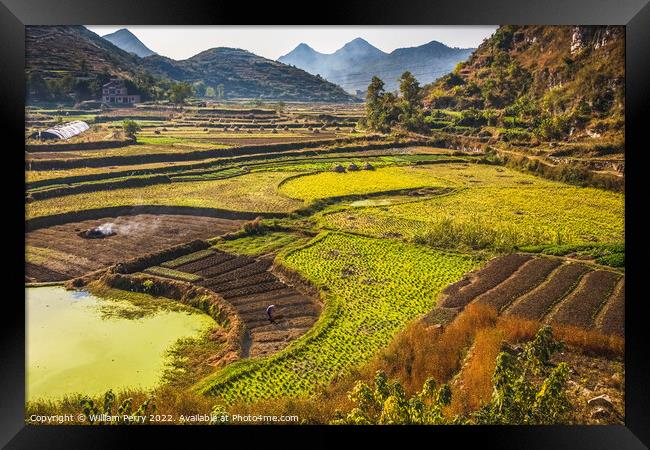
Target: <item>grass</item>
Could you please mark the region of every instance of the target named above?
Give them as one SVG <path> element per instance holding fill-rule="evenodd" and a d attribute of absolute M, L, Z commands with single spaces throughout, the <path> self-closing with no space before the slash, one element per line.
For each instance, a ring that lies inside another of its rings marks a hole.
<path fill-rule="evenodd" d="M 326 233 L 311 241 L 309 245 L 292 250 L 280 256 L 280 260 L 291 269 L 296 270 L 316 285 L 327 289 L 328 295 L 324 312 L 313 329 L 282 352 L 266 359 L 231 364 L 215 377 L 204 381 L 199 387 L 202 391 L 219 397 L 229 403 L 237 401 L 250 401 L 287 396 L 292 397 L 307 396 L 315 393 L 317 388 L 348 372 L 354 367 L 370 359 L 379 349 L 388 344 L 401 327 L 413 318 L 425 312 L 434 305 L 437 293 L 447 284 L 457 280 L 475 265 L 474 259 L 465 255 L 445 253 L 414 245 L 335 233 Z"/>
<path fill-rule="evenodd" d="M 147 294 L 111 288 L 100 282 L 96 281 L 88 284 L 84 289 L 99 297 L 114 301 L 110 304 L 101 306 L 101 315 L 106 318 L 117 317 L 129 319 L 137 319 L 158 313 L 164 311 L 177 311 L 191 313 L 202 313 L 204 312 L 184 304 L 180 302 L 163 297 L 152 296 Z"/>
<path fill-rule="evenodd" d="M 165 267 L 156 266 L 152 266 L 144 270 L 145 273 L 149 274 L 177 280 L 182 281 L 191 282 L 195 282 L 201 280 L 201 277 L 193 274 L 180 271 Z"/>
<path fill-rule="evenodd" d="M 169 363 L 163 374 L 163 383 L 181 389 L 186 389 L 202 378 L 208 375 L 214 371 L 214 367 L 210 363 L 211 359 L 222 350 L 223 344 L 220 339 L 214 337 L 212 330 L 208 330 L 202 336 L 179 339 L 167 352 Z"/>
<path fill-rule="evenodd" d="M 26 205 L 27 217 L 36 217 L 90 209 L 114 206 L 149 205 L 164 205 L 217 208 L 239 211 L 272 212 L 288 212 L 301 206 L 301 202 L 278 195 L 276 187 L 282 180 L 293 173 L 281 173 L 269 172 L 244 175 L 227 179 L 191 182 L 159 184 L 137 188 L 127 188 L 78 194 L 36 201 Z"/>
<path fill-rule="evenodd" d="M 211 255 L 214 253 L 212 249 L 205 249 L 192 253 L 188 254 L 172 260 L 161 263 L 161 266 L 165 268 L 169 268 L 173 269 L 181 265 L 195 261 Z"/>
<path fill-rule="evenodd" d="M 216 149 L 224 149 L 229 148 L 232 146 L 217 143 L 193 145 L 187 144 L 174 144 L 167 145 L 138 143 L 122 147 L 94 150 L 70 151 L 50 153 L 46 159 L 51 160 L 62 160 L 86 158 L 101 158 L 109 156 L 130 156 L 156 154 L 164 154 L 185 153 L 197 150 Z"/>
<path fill-rule="evenodd" d="M 389 167 L 372 170 L 349 171 L 345 173 L 337 173 L 330 171 L 292 178 L 283 183 L 280 187 L 281 192 L 292 198 L 301 199 L 307 202 L 332 197 L 363 194 L 402 189 L 429 187 L 443 187 L 447 185 L 433 176 L 430 171 L 414 167 Z"/>
<path fill-rule="evenodd" d="M 539 253 L 557 256 L 563 256 L 570 255 L 579 259 L 594 259 L 597 263 L 613 267 L 622 268 L 625 266 L 625 245 L 623 241 L 622 243 L 594 243 L 574 245 L 570 244 L 560 245 L 549 244 L 551 245 L 526 246 L 519 249 L 524 252 Z"/>
<path fill-rule="evenodd" d="M 246 236 L 235 239 L 219 239 L 214 241 L 214 248 L 230 253 L 243 255 L 256 256 L 271 253 L 275 253 L 289 246 L 296 246 L 304 244 L 309 239 L 294 233 L 282 232 L 272 232 L 261 235 L 256 235 Z"/>
<path fill-rule="evenodd" d="M 467 185 L 448 195 L 442 195 L 421 201 L 386 206 L 360 208 L 322 215 L 319 222 L 322 227 L 347 230 L 375 236 L 397 236 L 439 247 L 465 249 L 495 248 L 499 250 L 508 250 L 517 246 L 565 243 L 618 242 L 624 239 L 624 195 L 591 188 L 583 188 L 539 179 L 494 166 L 443 164 L 427 167 L 431 175 L 457 186 L 464 181 Z"/>

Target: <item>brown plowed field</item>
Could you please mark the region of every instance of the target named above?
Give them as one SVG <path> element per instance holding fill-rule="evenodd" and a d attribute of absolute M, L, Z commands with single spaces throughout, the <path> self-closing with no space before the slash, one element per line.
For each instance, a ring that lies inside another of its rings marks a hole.
<path fill-rule="evenodd" d="M 582 277 L 589 269 L 585 265 L 573 263 L 569 263 L 561 266 L 556 269 L 556 273 L 552 274 L 549 280 L 518 299 L 506 310 L 506 314 L 510 314 L 519 316 L 533 320 L 541 320 L 549 311 L 552 307 L 573 290 Z"/>
<path fill-rule="evenodd" d="M 519 269 L 508 278 L 494 288 L 475 298 L 475 301 L 495 307 L 498 311 L 502 310 L 516 299 L 533 289 L 543 282 L 550 273 L 562 263 L 559 259 L 536 258 L 521 265 Z"/>
<path fill-rule="evenodd" d="M 553 324 L 571 325 L 589 330 L 593 329 L 609 335 L 624 336 L 624 277 L 621 273 L 611 270 L 601 269 L 559 258 L 513 254 L 493 259 L 482 269 L 471 274 L 467 278 L 449 286 L 443 292 L 445 296 L 438 302 L 441 307 L 463 307 L 474 301 L 494 306 L 503 313 L 521 317 L 526 319 L 541 320 Z"/>
<path fill-rule="evenodd" d="M 27 256 L 26 273 L 25 277 L 28 282 L 60 281 L 76 277 L 95 270 L 148 253 L 154 252 L 197 239 L 206 239 L 239 229 L 244 221 L 207 217 L 180 215 L 162 215 L 140 214 L 139 215 L 112 217 L 70 223 L 39 229 L 26 233 Z M 105 224 L 111 224 L 116 234 L 100 239 L 87 239 L 80 237 L 76 233 Z"/>
<path fill-rule="evenodd" d="M 606 334 L 614 334 L 619 333 L 624 336 L 625 324 L 625 282 L 624 277 L 619 282 L 617 289 L 603 309 L 601 315 L 597 318 L 596 322 L 598 330 Z"/>
<path fill-rule="evenodd" d="M 245 356 L 255 357 L 268 355 L 281 350 L 293 340 L 301 336 L 311 328 L 320 314 L 320 306 L 314 299 L 295 288 L 282 282 L 271 270 L 272 260 L 267 258 L 256 258 L 233 255 L 215 250 L 215 253 L 198 260 L 177 267 L 174 269 L 202 276 L 205 279 L 196 283 L 214 291 L 231 303 L 247 327 L 250 345 Z M 272 304 L 276 305 L 273 314 L 276 323 L 270 323 L 266 314 L 266 308 Z"/>
<path fill-rule="evenodd" d="M 477 296 L 493 288 L 511 276 L 522 264 L 531 259 L 530 256 L 519 254 L 511 254 L 491 261 L 478 273 L 471 274 L 465 279 L 448 287 L 444 292 L 450 294 L 442 302 L 439 306 L 448 307 L 464 307 Z"/>
<path fill-rule="evenodd" d="M 558 310 L 549 318 L 552 324 L 558 324 L 571 325 L 586 328 L 590 328 L 594 326 L 594 320 L 597 314 L 611 295 L 621 275 L 609 271 L 597 270 L 586 274 L 573 292 L 560 304 Z"/>

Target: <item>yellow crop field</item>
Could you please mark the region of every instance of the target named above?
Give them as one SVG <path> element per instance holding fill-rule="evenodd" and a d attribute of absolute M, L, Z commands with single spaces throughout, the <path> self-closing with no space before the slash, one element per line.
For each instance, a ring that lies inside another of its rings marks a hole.
<path fill-rule="evenodd" d="M 389 167 L 375 170 L 369 170 L 351 171 L 344 173 L 326 172 L 289 179 L 279 187 L 281 192 L 292 198 L 301 199 L 308 202 L 318 199 L 348 195 L 363 194 L 394 190 L 427 187 L 443 187 L 450 184 L 433 176 L 429 170 L 413 167 Z"/>
<path fill-rule="evenodd" d="M 410 239 L 422 239 L 435 246 L 455 246 L 462 244 L 476 248 L 491 246 L 502 248 L 533 244 L 554 243 L 607 242 L 624 241 L 624 195 L 591 188 L 583 188 L 538 179 L 530 184 L 506 185 L 493 184 L 482 166 L 476 166 L 478 173 L 474 175 L 481 185 L 474 187 L 467 187 L 451 194 L 414 202 L 378 207 L 366 207 L 323 215 L 320 221 L 321 225 L 330 228 L 343 229 L 376 236 L 388 235 Z"/>
<path fill-rule="evenodd" d="M 27 218 L 98 208 L 114 206 L 149 205 L 167 205 L 218 208 L 239 211 L 268 212 L 287 212 L 301 206 L 301 202 L 279 195 L 276 187 L 284 178 L 296 174 L 293 172 L 263 172 L 225 179 L 193 182 L 181 182 L 158 184 L 144 187 L 119 189 L 84 193 L 52 198 L 33 202 L 26 205 Z"/>

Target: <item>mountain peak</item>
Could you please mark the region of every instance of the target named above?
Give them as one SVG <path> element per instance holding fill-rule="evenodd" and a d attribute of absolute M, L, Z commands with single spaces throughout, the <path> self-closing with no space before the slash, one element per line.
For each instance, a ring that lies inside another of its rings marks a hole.
<path fill-rule="evenodd" d="M 299 44 L 294 50 L 314 50 L 309 45 L 303 42 Z"/>
<path fill-rule="evenodd" d="M 314 55 L 319 55 L 321 54 L 305 43 L 303 42 L 298 45 L 291 51 L 285 55 L 279 58 L 278 61 L 283 62 L 287 59 L 298 58 L 305 58 L 314 57 Z"/>
<path fill-rule="evenodd" d="M 344 55 L 355 58 L 362 57 L 379 57 L 386 54 L 362 38 L 358 37 L 347 43 L 341 48 L 334 53 L 334 55 Z"/>
<path fill-rule="evenodd" d="M 122 28 L 111 34 L 114 35 L 126 35 L 135 37 L 135 35 L 126 28 Z"/>
<path fill-rule="evenodd" d="M 382 51 L 375 47 L 363 38 L 357 37 L 343 46 L 342 49 L 366 49 L 380 52 Z"/>
<path fill-rule="evenodd" d="M 346 46 L 368 46 L 372 47 L 372 46 L 369 42 L 359 36 L 351 41 L 346 44 Z"/>
<path fill-rule="evenodd" d="M 123 50 L 141 57 L 151 56 L 156 54 L 142 43 L 131 31 L 126 28 L 122 28 L 112 33 L 102 36 L 102 38 L 110 42 Z"/>

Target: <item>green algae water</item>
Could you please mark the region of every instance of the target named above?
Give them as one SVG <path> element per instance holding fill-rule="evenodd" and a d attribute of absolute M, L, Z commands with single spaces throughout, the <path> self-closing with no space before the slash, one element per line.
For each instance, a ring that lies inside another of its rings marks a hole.
<path fill-rule="evenodd" d="M 197 337 L 216 325 L 212 318 L 197 311 L 160 310 L 136 319 L 107 315 L 105 311 L 113 306 L 132 308 L 137 307 L 124 301 L 99 298 L 84 291 L 68 291 L 61 287 L 26 288 L 26 395 L 28 401 L 39 399 L 56 399 L 68 394 L 101 395 L 109 389 L 116 391 L 129 388 L 151 389 L 158 384 L 167 363 L 166 351 L 180 338 Z"/>

